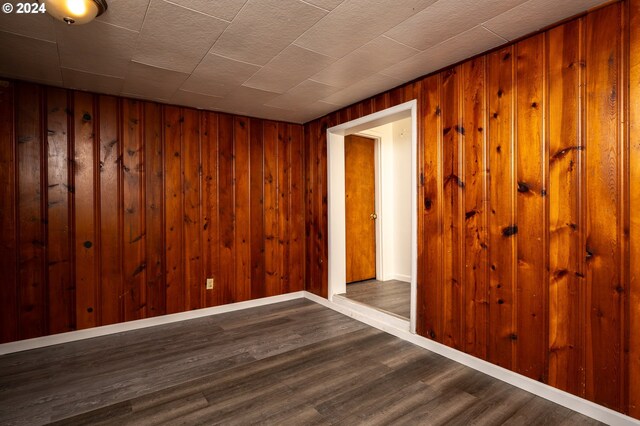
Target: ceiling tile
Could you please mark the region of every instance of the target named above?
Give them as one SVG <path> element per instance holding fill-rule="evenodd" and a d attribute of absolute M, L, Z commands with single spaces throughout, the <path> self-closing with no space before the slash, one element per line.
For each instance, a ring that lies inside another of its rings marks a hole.
<path fill-rule="evenodd" d="M 245 6 L 213 46 L 212 53 L 217 53 L 230 58 L 260 65 L 264 65 L 291 43 L 301 34 L 324 16 L 328 12 L 297 0 L 249 0 Z"/>
<path fill-rule="evenodd" d="M 317 82 L 341 88 L 344 88 L 363 79 L 364 78 L 373 74 L 376 72 L 375 68 L 361 64 L 361 63 L 353 58 L 343 58 L 311 77 L 311 79 Z"/>
<path fill-rule="evenodd" d="M 243 7 L 247 0 L 218 0 L 214 1 L 208 0 L 169 0 L 173 3 L 201 12 L 227 21 L 231 21 Z"/>
<path fill-rule="evenodd" d="M 291 45 L 281 52 L 271 61 L 263 67 L 244 84 L 246 86 L 274 92 L 283 93 L 303 81 L 308 77 L 316 73 L 335 61 L 335 59 L 302 48 L 294 45 Z"/>
<path fill-rule="evenodd" d="M 348 105 L 397 86 L 403 83 L 403 81 L 389 76 L 378 74 L 374 74 L 342 90 L 322 99 L 323 102 L 330 103 L 339 106 L 344 106 Z"/>
<path fill-rule="evenodd" d="M 419 51 L 403 45 L 383 36 L 379 36 L 342 58 L 318 73 L 312 76 L 312 80 L 333 86 L 344 88 L 364 78 L 418 53 Z"/>
<path fill-rule="evenodd" d="M 409 81 L 457 62 L 498 46 L 507 41 L 482 27 L 478 26 L 429 49 L 396 65 L 390 67 L 380 72 L 383 74 L 395 77 L 404 81 Z"/>
<path fill-rule="evenodd" d="M 32 38 L 56 42 L 54 27 L 55 20 L 47 14 L 20 14 L 12 13 L 10 14 L 0 13 L 0 31 L 8 32 L 21 35 Z"/>
<path fill-rule="evenodd" d="M 334 93 L 340 89 L 336 87 L 330 86 L 310 80 L 306 80 L 297 86 L 291 89 L 285 93 L 273 99 L 266 103 L 267 106 L 272 106 L 287 109 L 296 109 L 310 104 L 322 98 L 324 98 Z"/>
<path fill-rule="evenodd" d="M 139 37 L 133 60 L 155 66 L 182 72 L 191 72 L 198 64 L 210 49 L 214 42 L 226 27 L 228 22 L 160 0 L 152 0 Z"/>
<path fill-rule="evenodd" d="M 62 76 L 65 87 L 81 90 L 92 91 L 99 93 L 112 94 L 117 95 L 122 91 L 124 79 L 110 76 L 87 73 L 82 71 L 64 68 L 61 68 Z"/>
<path fill-rule="evenodd" d="M 306 123 L 316 118 L 321 117 L 336 110 L 336 106 L 322 101 L 317 101 L 304 107 L 304 109 L 299 109 L 283 114 L 284 119 L 298 123 Z"/>
<path fill-rule="evenodd" d="M 215 96 L 210 96 L 198 93 L 191 92 L 183 90 L 177 90 L 173 95 L 170 100 L 171 103 L 174 104 L 194 107 L 202 109 L 211 109 L 212 107 L 220 98 Z"/>
<path fill-rule="evenodd" d="M 108 0 L 108 5 L 107 12 L 95 19 L 98 21 L 107 23 L 136 31 L 140 31 L 149 5 L 150 0 Z"/>
<path fill-rule="evenodd" d="M 295 44 L 325 55 L 340 58 L 397 25 L 401 22 L 435 2 L 437 0 L 399 0 L 395 1 L 381 0 L 345 0 L 323 19 L 296 40 Z"/>
<path fill-rule="evenodd" d="M 484 26 L 499 35 L 509 40 L 513 40 L 566 18 L 570 17 L 602 3 L 602 0 L 558 1 L 550 0 L 531 0 L 527 2 L 487 21 Z"/>
<path fill-rule="evenodd" d="M 183 90 L 216 96 L 221 96 L 225 95 L 249 79 L 255 72 L 259 70 L 258 66 L 245 63 L 226 58 L 213 54 L 208 54 L 185 82 L 182 88 Z"/>
<path fill-rule="evenodd" d="M 56 43 L 4 32 L 0 32 L 0 70 L 0 74 L 11 77 L 29 80 L 36 80 L 40 82 L 58 85 L 62 83 L 58 53 L 57 47 Z"/>
<path fill-rule="evenodd" d="M 131 59 L 138 34 L 137 32 L 107 24 L 102 22 L 95 21 L 87 25 L 73 26 L 60 24 L 55 26 L 59 49 L 61 66 L 67 68 L 98 74 L 124 77 Z"/>
<path fill-rule="evenodd" d="M 420 50 L 424 50 L 433 46 L 484 22 L 489 18 L 508 10 L 522 3 L 527 0 L 440 0 L 384 34 L 389 37 L 402 43 Z"/>
<path fill-rule="evenodd" d="M 147 96 L 153 99 L 158 100 L 168 101 L 187 78 L 188 74 L 151 66 L 132 61 L 129 65 L 125 78 L 123 92 L 130 95 Z"/>

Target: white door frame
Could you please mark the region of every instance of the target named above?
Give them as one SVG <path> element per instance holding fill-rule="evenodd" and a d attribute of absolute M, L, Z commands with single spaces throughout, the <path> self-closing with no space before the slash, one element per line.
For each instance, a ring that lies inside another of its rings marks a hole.
<path fill-rule="evenodd" d="M 327 159 L 328 229 L 328 297 L 332 302 L 334 295 L 346 293 L 346 245 L 345 212 L 345 174 L 344 137 L 349 134 L 354 134 L 369 128 L 389 123 L 411 116 L 411 213 L 411 295 L 410 318 L 410 331 L 415 334 L 416 326 L 417 266 L 417 100 L 410 101 L 327 129 Z"/>

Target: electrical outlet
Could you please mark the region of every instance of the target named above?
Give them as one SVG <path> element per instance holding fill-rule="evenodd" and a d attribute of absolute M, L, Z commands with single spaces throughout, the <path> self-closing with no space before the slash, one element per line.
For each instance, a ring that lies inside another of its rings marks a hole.
<path fill-rule="evenodd" d="M 206 281 L 206 289 L 208 290 L 212 290 L 214 287 L 214 279 L 212 278 L 207 278 Z"/>

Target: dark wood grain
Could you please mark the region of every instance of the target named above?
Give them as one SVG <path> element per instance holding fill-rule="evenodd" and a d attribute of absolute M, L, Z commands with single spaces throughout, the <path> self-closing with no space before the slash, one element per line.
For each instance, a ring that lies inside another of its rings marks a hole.
<path fill-rule="evenodd" d="M 250 246 L 251 266 L 251 275 L 250 279 L 251 293 L 252 298 L 264 297 L 266 295 L 265 278 L 265 260 L 264 217 L 264 146 L 263 120 L 249 119 L 249 130 L 250 140 L 249 145 L 250 165 L 250 195 L 249 199 L 250 207 L 250 226 L 251 242 Z M 302 206 L 304 202 L 300 202 L 296 205 Z"/>
<path fill-rule="evenodd" d="M 304 278 L 305 272 L 304 267 L 305 237 L 305 219 L 298 206 L 304 206 L 304 162 L 302 161 L 303 155 L 303 133 L 302 126 L 288 125 L 288 135 L 289 147 L 287 160 L 290 165 L 289 174 L 290 181 L 288 206 L 289 210 L 289 257 L 288 261 L 289 281 L 289 291 L 300 291 L 305 289 L 305 283 Z"/>
<path fill-rule="evenodd" d="M 506 368 L 516 368 L 514 356 L 517 338 L 516 319 L 514 309 L 517 304 L 515 273 L 515 242 L 519 228 L 515 220 L 515 195 L 516 191 L 515 172 L 512 158 L 515 154 L 513 135 L 513 109 L 514 95 L 513 78 L 514 66 L 514 47 L 508 47 L 487 55 L 487 92 L 489 119 L 489 163 L 490 177 L 489 196 L 490 200 L 489 229 L 490 297 L 489 308 L 489 341 L 487 357 L 491 362 Z"/>
<path fill-rule="evenodd" d="M 464 226 L 463 230 L 464 238 L 464 304 L 463 309 L 465 320 L 464 351 L 486 360 L 488 312 L 488 255 L 487 208 L 488 200 L 487 175 L 487 159 L 486 117 L 485 58 L 481 57 L 461 65 L 460 69 L 462 85 L 462 116 L 461 125 L 463 130 L 464 152 Z"/>
<path fill-rule="evenodd" d="M 24 84 L 17 84 L 16 96 L 18 102 L 16 116 L 16 129 L 18 168 L 18 219 L 20 226 L 18 241 L 18 251 L 19 255 L 18 272 L 19 288 L 18 292 L 19 310 L 20 338 L 36 337 L 46 332 L 46 300 L 48 296 L 46 286 L 44 266 L 45 259 L 46 235 L 44 227 L 46 220 L 46 192 L 43 185 L 46 169 L 44 165 L 45 155 L 42 128 L 43 116 L 41 106 L 42 88 Z"/>
<path fill-rule="evenodd" d="M 202 139 L 203 209 L 202 239 L 203 243 L 202 249 L 203 267 L 205 278 L 214 278 L 214 284 L 214 289 L 206 290 L 204 306 L 214 306 L 224 303 L 221 297 L 219 275 L 220 268 L 219 261 L 219 246 L 220 242 L 219 233 L 218 186 L 218 115 L 214 113 L 202 113 L 202 124 L 203 128 Z M 216 286 L 215 279 L 219 279 Z"/>
<path fill-rule="evenodd" d="M 289 156 L 290 144 L 288 138 L 287 125 L 284 123 L 278 123 L 277 132 L 277 158 L 276 199 L 277 235 L 276 233 L 278 267 L 279 293 L 289 292 L 289 206 L 290 190 L 289 171 L 290 167 Z"/>
<path fill-rule="evenodd" d="M 461 161 L 464 155 L 462 121 L 461 88 L 460 67 L 455 67 L 442 74 L 441 79 L 441 98 L 440 105 L 442 113 L 442 163 L 443 225 L 444 277 L 441 296 L 442 308 L 443 333 L 439 341 L 449 346 L 459 349 L 463 348 L 464 322 L 462 318 L 465 283 L 463 271 L 464 265 L 463 233 L 465 176 Z"/>
<path fill-rule="evenodd" d="M 123 224 L 123 197 L 122 166 L 123 162 L 122 139 L 122 130 L 120 124 L 120 103 L 116 97 L 100 96 L 98 101 L 100 130 L 100 180 L 100 243 L 102 251 L 100 266 L 100 304 L 101 324 L 105 325 L 121 322 L 124 315 L 124 300 L 123 295 L 124 289 L 122 236 Z"/>
<path fill-rule="evenodd" d="M 74 176 L 73 192 L 74 196 L 74 233 L 75 237 L 74 250 L 75 254 L 76 320 L 78 329 L 90 328 L 100 324 L 99 315 L 99 296 L 97 262 L 99 255 L 99 244 L 97 228 L 96 190 L 97 186 L 96 176 L 99 165 L 97 152 L 100 146 L 95 142 L 96 130 L 94 100 L 94 96 L 88 93 L 78 92 L 73 94 L 74 130 L 74 160 L 73 164 Z"/>
<path fill-rule="evenodd" d="M 422 196 L 419 201 L 422 225 L 422 233 L 419 237 L 420 242 L 419 249 L 425 262 L 418 262 L 418 299 L 417 303 L 418 319 L 416 327 L 419 333 L 424 336 L 441 342 L 443 332 L 442 315 L 442 305 L 438 302 L 441 298 L 443 282 L 443 255 L 442 215 L 443 195 L 440 189 L 443 181 L 441 161 L 442 153 L 442 125 L 439 87 L 440 83 L 439 76 L 434 76 L 423 80 L 424 100 L 420 114 L 424 117 L 424 126 L 420 131 L 425 142 L 421 144 L 423 156 L 420 160 L 422 170 L 420 178 Z"/>
<path fill-rule="evenodd" d="M 144 139 L 145 147 L 144 156 L 145 200 L 145 239 L 146 245 L 145 249 L 146 305 L 146 316 L 151 317 L 165 314 L 166 308 L 164 246 L 164 201 L 163 184 L 165 175 L 163 167 L 164 163 L 163 126 L 162 107 L 157 103 L 145 102 L 143 106 L 144 112 Z"/>
<path fill-rule="evenodd" d="M 218 291 L 222 292 L 221 297 L 222 303 L 234 302 L 234 289 L 236 281 L 236 251 L 235 228 L 236 224 L 235 215 L 235 203 L 234 196 L 235 188 L 233 155 L 234 149 L 234 117 L 222 113 L 219 117 L 218 130 L 218 188 L 219 200 L 218 204 L 220 245 L 219 254 L 219 287 Z"/>
<path fill-rule="evenodd" d="M 201 198 L 202 190 L 201 133 L 200 112 L 184 108 L 183 115 L 182 174 L 183 178 L 182 187 L 184 215 L 182 219 L 183 223 L 184 252 L 183 254 L 184 270 L 185 310 L 201 308 L 205 290 L 202 272 L 201 211 Z"/>
<path fill-rule="evenodd" d="M 235 230 L 236 252 L 236 279 L 234 301 L 242 301 L 251 299 L 251 202 L 250 179 L 250 154 L 249 119 L 245 117 L 234 117 L 234 148 L 235 180 L 235 213 L 236 225 Z"/>
<path fill-rule="evenodd" d="M 72 197 L 69 191 L 70 183 L 70 148 L 68 104 L 67 91 L 60 89 L 47 89 L 47 127 L 48 131 L 47 144 L 47 238 L 48 333 L 52 334 L 75 330 L 75 303 L 73 299 L 73 264 L 71 239 L 72 219 Z"/>
<path fill-rule="evenodd" d="M 127 100 L 123 102 L 122 170 L 123 192 L 123 237 L 122 241 L 124 286 L 123 291 L 123 308 L 125 321 L 138 319 L 146 317 L 145 293 L 146 289 L 145 229 L 144 164 L 143 116 L 142 105 L 141 101 Z"/>
<path fill-rule="evenodd" d="M 587 298 L 586 379 L 586 397 L 612 409 L 621 410 L 624 396 L 623 359 L 623 331 L 625 284 L 622 280 L 620 268 L 621 245 L 620 224 L 623 219 L 621 190 L 623 186 L 623 169 L 621 136 L 619 132 L 620 117 L 617 102 L 624 87 L 619 75 L 621 42 L 621 4 L 617 3 L 606 8 L 601 9 L 586 17 L 586 62 L 591 65 L 586 68 L 586 119 L 587 130 L 585 134 L 586 156 L 586 245 L 585 249 Z"/>
<path fill-rule="evenodd" d="M 629 208 L 630 218 L 630 236 L 640 235 L 640 0 L 630 0 L 629 5 L 629 27 L 630 31 L 629 42 L 629 63 L 630 67 L 629 80 L 630 91 L 628 96 L 629 106 L 629 128 L 630 158 L 629 182 L 630 204 Z M 636 418 L 640 418 L 640 333 L 631 332 L 640 328 L 640 316 L 635 312 L 640 305 L 640 240 L 635 237 L 630 237 L 630 280 L 629 323 L 628 327 L 629 333 L 629 414 Z"/>
<path fill-rule="evenodd" d="M 547 137 L 549 145 L 549 298 L 549 384 L 577 395 L 584 396 L 584 332 L 585 294 L 584 217 L 582 213 L 584 168 L 584 142 L 581 124 L 583 117 L 583 104 L 580 100 L 583 96 L 581 84 L 584 80 L 584 53 L 580 42 L 584 36 L 584 20 L 577 20 L 549 31 L 546 38 L 546 56 L 548 71 L 548 114 Z"/>
<path fill-rule="evenodd" d="M 4 254 L 1 273 L 8 278 L 2 285 L 2 342 L 179 312 L 304 289 L 305 217 L 293 213 L 304 210 L 304 162 L 299 160 L 303 147 L 303 126 L 195 110 L 150 102 L 51 88 L 37 84 L 5 82 L 2 88 L 1 140 L 5 142 L 0 153 L 4 199 L 0 203 L 5 231 L 0 242 Z M 265 235 L 263 193 L 266 165 L 272 164 L 272 181 L 274 210 L 271 218 L 276 227 L 273 236 Z M 271 237 L 275 246 L 269 253 L 275 278 L 270 288 L 265 287 L 265 242 Z M 211 291 L 204 286 L 208 277 L 215 281 Z M 270 138 L 271 147 L 265 151 L 265 138 Z"/>
<path fill-rule="evenodd" d="M 6 283 L 0 287 L 0 342 L 4 343 L 19 339 L 18 293 L 17 278 L 18 253 L 17 231 L 19 227 L 17 214 L 18 198 L 16 185 L 17 157 L 17 147 L 14 141 L 15 112 L 14 101 L 15 84 L 4 80 L 0 80 L 0 116 L 3 120 L 0 129 L 0 226 L 3 231 L 0 235 L 0 270 Z"/>
<path fill-rule="evenodd" d="M 264 221 L 265 247 L 265 288 L 267 296 L 277 294 L 280 288 L 280 266 L 278 260 L 278 217 L 277 213 L 278 197 L 277 187 L 278 169 L 278 162 L 279 158 L 278 153 L 278 127 L 277 123 L 265 123 L 263 131 L 264 137 Z"/>
<path fill-rule="evenodd" d="M 182 196 L 182 170 L 181 166 L 182 146 L 182 118 L 180 109 L 176 107 L 165 107 L 163 111 L 164 131 L 164 174 L 172 178 L 165 179 L 164 186 L 165 214 L 165 231 L 164 242 L 166 273 L 166 313 L 174 313 L 183 311 L 185 304 L 183 249 L 183 228 L 184 218 Z"/>
<path fill-rule="evenodd" d="M 516 45 L 514 53 L 517 57 L 515 75 L 517 86 L 517 93 L 514 99 L 516 112 L 515 121 L 516 183 L 517 187 L 516 204 L 516 221 L 518 232 L 516 240 L 517 272 L 517 302 L 514 306 L 517 313 L 516 371 L 535 380 L 546 382 L 546 374 L 548 340 L 547 329 L 547 277 L 546 210 L 548 189 L 546 171 L 548 152 L 543 132 L 544 64 L 540 59 L 545 55 L 545 43 L 544 34 L 539 34 L 522 41 Z"/>

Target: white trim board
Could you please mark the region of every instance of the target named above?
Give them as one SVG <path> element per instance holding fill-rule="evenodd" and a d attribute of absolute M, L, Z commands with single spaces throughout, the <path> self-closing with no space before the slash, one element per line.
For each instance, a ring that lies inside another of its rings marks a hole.
<path fill-rule="evenodd" d="M 405 328 L 395 327 L 388 322 L 389 315 L 378 311 L 374 313 L 349 306 L 348 303 L 335 303 L 336 297 L 333 302 L 308 292 L 304 292 L 306 298 L 350 317 L 383 331 L 476 370 L 555 403 L 610 425 L 619 426 L 640 425 L 640 421 L 600 405 L 521 375 L 426 338 L 410 332 Z"/>
<path fill-rule="evenodd" d="M 103 326 L 23 340 L 0 344 L 0 355 L 2 355 L 34 349 L 81 340 L 161 325 L 230 312 L 277 303 L 306 297 L 305 292 L 299 291 L 290 293 L 235 303 L 177 313 Z"/>

